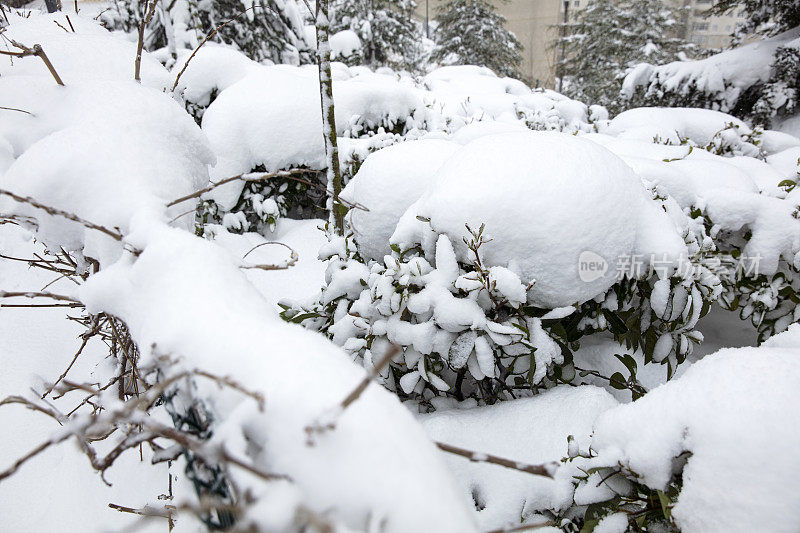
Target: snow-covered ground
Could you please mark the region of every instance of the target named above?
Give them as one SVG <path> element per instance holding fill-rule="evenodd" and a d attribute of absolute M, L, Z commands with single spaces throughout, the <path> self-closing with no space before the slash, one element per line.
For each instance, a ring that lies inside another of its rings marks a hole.
<path fill-rule="evenodd" d="M 37 55 L 0 62 L 0 289 L 0 397 L 20 396 L 41 412 L 0 403 L 0 531 L 114 531 L 137 525 L 140 516 L 108 505 L 158 514 L 178 505 L 175 531 L 202 531 L 210 510 L 235 505 L 240 523 L 264 531 L 480 531 L 535 524 L 621 532 L 639 516 L 686 531 L 795 531 L 800 528 L 796 413 L 800 406 L 800 299 L 800 190 L 797 186 L 800 138 L 777 131 L 763 131 L 716 110 L 635 108 L 609 120 L 606 111 L 473 66 L 439 68 L 418 79 L 406 73 L 333 64 L 336 130 L 346 179 L 347 237 L 333 235 L 322 205 L 305 205 L 302 220 L 290 203 L 310 191 L 262 174 L 299 168 L 307 181 L 326 165 L 316 66 L 259 65 L 233 49 L 209 43 L 193 57 L 184 49 L 169 70 L 155 54 L 144 53 L 141 84 L 132 80 L 136 43 L 95 23 L 94 3 L 82 13 L 13 15 L 0 38 L 42 46 L 65 85 L 61 88 Z M 131 445 L 101 476 L 86 457 Z M 41 442 L 63 438 L 60 443 L 2 473 Z M 734 276 L 729 263 L 757 257 L 757 271 Z M 473 461 L 440 451 L 436 442 L 467 449 Z M 69 391 L 47 389 L 68 368 Z M 91 324 L 98 332 L 69 366 Z M 150 531 L 168 527 L 159 515 L 143 525 Z M 348 34 L 337 36 L 341 50 L 357 47 Z M 524 471 L 525 464 L 544 465 L 537 476 Z M 62 307 L 13 307 L 54 302 Z M 501 467 L 487 453 L 511 460 Z M 358 390 L 365 376 L 378 382 Z"/>

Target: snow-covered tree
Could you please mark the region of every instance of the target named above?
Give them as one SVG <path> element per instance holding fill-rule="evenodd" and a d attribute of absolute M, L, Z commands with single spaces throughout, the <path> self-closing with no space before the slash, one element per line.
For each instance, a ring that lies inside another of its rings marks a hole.
<path fill-rule="evenodd" d="M 263 0 L 257 3 L 253 3 L 251 8 L 245 3 L 238 0 L 216 0 L 209 2 L 190 0 L 194 3 L 193 10 L 198 30 L 206 36 L 229 20 L 234 19 L 218 30 L 214 40 L 234 45 L 252 59 L 256 61 L 270 60 L 275 63 L 303 64 L 313 62 L 313 55 L 305 39 L 303 22 L 296 0 Z"/>
<path fill-rule="evenodd" d="M 483 0 L 452 0 L 440 7 L 436 18 L 438 25 L 436 36 L 437 45 L 430 60 L 446 65 L 476 65 L 488 67 L 501 76 L 520 77 L 518 70 L 521 59 L 522 45 L 513 34 L 504 28 L 506 19 L 498 13 L 496 7 Z"/>
<path fill-rule="evenodd" d="M 671 61 L 678 58 L 677 54 L 687 48 L 687 43 L 675 36 L 677 24 L 675 13 L 660 0 L 627 0 L 619 3 L 609 0 L 595 0 L 579 13 L 575 22 L 561 25 L 562 35 L 556 43 L 560 57 L 559 70 L 565 94 L 587 102 L 606 106 L 611 112 L 618 112 L 622 106 L 620 95 L 623 77 L 632 66 L 643 61 L 659 63 Z"/>
<path fill-rule="evenodd" d="M 332 6 L 331 34 L 348 29 L 357 33 L 362 45 L 361 53 L 357 57 L 373 67 L 386 66 L 401 69 L 413 69 L 419 62 L 421 34 L 419 27 L 412 15 L 417 4 L 414 0 L 336 0 Z"/>
<path fill-rule="evenodd" d="M 166 47 L 171 49 L 193 47 L 206 36 L 215 32 L 211 40 L 231 45 L 240 50 L 253 60 L 295 64 L 309 63 L 313 61 L 311 49 L 305 38 L 303 20 L 296 0 L 266 0 L 248 5 L 238 0 L 213 0 L 209 2 L 193 0 L 175 2 L 166 7 L 162 5 L 156 10 L 145 31 L 145 48 L 150 51 Z M 110 26 L 129 32 L 137 29 L 152 2 L 137 0 L 111 0 L 110 5 L 112 14 L 105 19 Z"/>
<path fill-rule="evenodd" d="M 711 14 L 724 15 L 741 9 L 746 16 L 746 20 L 735 28 L 734 36 L 738 41 L 747 35 L 755 33 L 770 36 L 800 25 L 800 4 L 792 0 L 717 0 L 710 11 Z"/>
<path fill-rule="evenodd" d="M 790 1 L 752 0 L 718 0 L 709 12 L 719 15 L 741 10 L 747 19 L 734 30 L 734 44 L 738 44 L 746 37 L 755 34 L 769 38 L 760 43 L 750 43 L 703 60 L 672 63 L 648 60 L 631 71 L 625 82 L 625 93 L 627 98 L 637 98 L 647 104 L 654 105 L 687 106 L 718 109 L 768 126 L 774 118 L 794 115 L 797 90 L 800 86 L 797 67 L 799 42 L 794 34 L 787 31 L 800 26 L 800 4 Z"/>

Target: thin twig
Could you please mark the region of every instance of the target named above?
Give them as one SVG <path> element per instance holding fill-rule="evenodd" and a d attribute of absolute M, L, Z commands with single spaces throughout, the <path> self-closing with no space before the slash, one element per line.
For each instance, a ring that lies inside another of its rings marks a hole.
<path fill-rule="evenodd" d="M 532 530 L 541 528 L 546 527 L 554 527 L 558 525 L 554 522 L 550 521 L 548 521 L 538 524 L 527 524 L 512 526 L 504 528 L 500 528 L 488 531 L 487 533 L 510 533 L 515 532 Z"/>
<path fill-rule="evenodd" d="M 0 106 L 0 110 L 2 110 L 15 111 L 27 114 L 32 116 L 36 116 L 34 114 L 28 111 L 22 109 L 10 107 Z"/>
<path fill-rule="evenodd" d="M 233 17 L 224 22 L 213 30 L 210 34 L 205 37 L 193 51 L 179 72 L 174 81 L 171 92 L 175 91 L 181 77 L 184 73 L 189 63 L 203 45 L 217 34 L 217 32 L 228 24 L 236 20 L 248 11 L 257 7 L 264 7 L 259 4 L 255 4 L 245 9 Z"/>
<path fill-rule="evenodd" d="M 8 196 L 18 202 L 27 204 L 44 211 L 51 215 L 59 216 L 78 223 L 88 228 L 99 231 L 109 236 L 118 241 L 123 241 L 124 237 L 121 233 L 93 223 L 81 218 L 76 215 L 41 203 L 30 197 L 26 197 L 20 196 L 0 188 L 0 195 Z"/>
<path fill-rule="evenodd" d="M 134 77 L 135 81 L 141 82 L 140 72 L 141 68 L 141 61 L 143 50 L 144 34 L 146 25 L 151 21 L 155 10 L 156 0 L 154 0 L 145 4 L 145 8 L 142 14 L 143 18 L 139 27 L 137 46 L 137 52 L 135 60 Z"/>
<path fill-rule="evenodd" d="M 79 300 L 63 295 L 41 291 L 4 291 L 0 290 L 0 299 L 17 297 L 32 298 L 37 298 L 41 297 L 61 301 L 70 302 L 83 305 Z"/>
<path fill-rule="evenodd" d="M 270 241 L 268 242 L 260 243 L 249 250 L 241 259 L 244 259 L 252 252 L 256 249 L 264 245 L 275 244 L 286 247 L 290 252 L 290 258 L 278 264 L 267 264 L 245 265 L 239 267 L 243 269 L 255 269 L 268 271 L 281 270 L 287 269 L 295 265 L 299 259 L 297 252 L 291 247 L 282 242 L 274 241 Z"/>
<path fill-rule="evenodd" d="M 41 398 L 43 399 L 52 392 L 55 387 L 64 379 L 79 357 L 90 339 L 98 334 L 100 325 L 99 316 L 93 317 L 93 327 L 82 335 L 82 343 L 71 361 L 64 371 L 46 391 L 42 394 Z"/>
<path fill-rule="evenodd" d="M 247 174 L 242 174 L 223 179 L 199 190 L 165 204 L 168 208 L 191 199 L 197 198 L 210 191 L 218 187 L 231 182 L 239 180 L 244 181 L 259 181 L 274 178 L 287 178 L 295 174 L 311 172 L 320 172 L 315 170 L 303 169 L 292 169 L 269 173 Z"/>
<path fill-rule="evenodd" d="M 8 39 L 12 45 L 21 50 L 21 52 L 15 52 L 4 50 L 0 50 L 0 54 L 21 58 L 29 56 L 36 56 L 41 59 L 59 86 L 64 86 L 63 82 L 50 61 L 40 44 L 36 44 L 32 47 L 28 47 L 15 41 L 12 39 Z"/>
<path fill-rule="evenodd" d="M 391 345 L 382 358 L 368 371 L 366 376 L 359 383 L 340 403 L 324 413 L 311 424 L 305 427 L 305 431 L 307 435 L 307 445 L 314 445 L 316 441 L 316 436 L 334 429 L 339 418 L 346 409 L 356 401 L 373 381 L 400 351 L 400 348 L 396 345 Z"/>
<path fill-rule="evenodd" d="M 439 442 L 435 442 L 436 446 L 444 452 L 464 457 L 473 462 L 479 462 L 493 464 L 534 475 L 542 476 L 552 478 L 554 469 L 557 467 L 558 463 L 550 463 L 533 465 L 500 457 L 493 455 L 465 449 Z"/>

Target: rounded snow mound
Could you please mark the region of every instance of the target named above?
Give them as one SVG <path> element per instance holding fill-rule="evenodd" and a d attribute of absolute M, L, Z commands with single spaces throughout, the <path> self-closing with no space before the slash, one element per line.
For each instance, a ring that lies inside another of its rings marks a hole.
<path fill-rule="evenodd" d="M 610 121 L 608 133 L 616 134 L 624 138 L 637 139 L 652 142 L 655 137 L 673 144 L 681 144 L 681 139 L 689 139 L 701 145 L 707 145 L 717 133 L 733 124 L 741 133 L 748 133 L 752 131 L 743 121 L 731 115 L 714 110 L 690 108 L 675 108 L 643 107 L 624 111 Z"/>
<path fill-rule="evenodd" d="M 360 254 L 365 258 L 379 260 L 385 255 L 390 253 L 389 240 L 400 218 L 409 206 L 417 200 L 431 183 L 437 170 L 459 147 L 457 143 L 436 139 L 427 139 L 402 143 L 385 148 L 369 155 L 357 173 L 340 195 L 344 200 L 365 206 L 369 211 L 354 209 L 350 210 L 349 221 L 354 232 Z"/>
<path fill-rule="evenodd" d="M 554 308 L 586 301 L 604 292 L 615 282 L 617 259 L 632 254 L 636 242 L 639 213 L 646 197 L 642 182 L 621 159 L 595 143 L 564 133 L 530 131 L 483 137 L 467 144 L 442 165 L 431 188 L 405 213 L 392 237 L 392 242 L 404 248 L 424 239 L 424 226 L 419 219 L 429 220 L 434 232 L 449 234 L 462 262 L 472 259 L 462 239 L 470 237 L 466 225 L 475 231 L 485 224 L 485 236 L 491 240 L 480 247 L 485 266 L 506 266 L 519 274 L 524 283 L 534 282 L 528 293 L 528 303 L 546 308 Z"/>

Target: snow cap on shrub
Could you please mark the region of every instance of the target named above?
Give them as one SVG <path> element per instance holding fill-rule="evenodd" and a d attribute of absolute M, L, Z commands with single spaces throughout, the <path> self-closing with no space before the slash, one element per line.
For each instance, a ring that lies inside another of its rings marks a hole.
<path fill-rule="evenodd" d="M 464 237 L 468 236 L 466 225 L 475 230 L 485 223 L 486 234 L 491 240 L 482 250 L 485 264 L 511 267 L 517 270 L 524 284 L 534 282 L 528 293 L 528 301 L 537 306 L 553 308 L 586 301 L 604 292 L 615 282 L 617 258 L 633 254 L 637 231 L 637 215 L 645 200 L 645 190 L 640 180 L 622 160 L 597 144 L 566 134 L 551 132 L 523 132 L 482 137 L 464 146 L 440 168 L 434 184 L 402 218 L 391 241 L 403 248 L 422 242 L 425 230 L 419 219 L 430 219 L 430 226 L 435 232 L 448 234 L 461 257 L 466 259 Z M 584 262 L 584 271 L 579 273 L 579 262 Z"/>
<path fill-rule="evenodd" d="M 350 223 L 355 234 L 359 252 L 364 258 L 379 260 L 385 255 L 391 253 L 388 242 L 400 218 L 407 208 L 420 197 L 430 184 L 437 170 L 459 147 L 456 143 L 437 139 L 427 139 L 402 143 L 382 149 L 370 155 L 342 193 L 342 199 L 364 205 L 369 211 L 353 209 L 350 215 Z"/>

